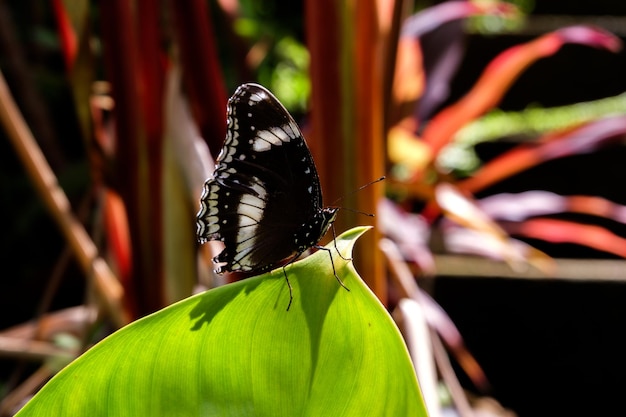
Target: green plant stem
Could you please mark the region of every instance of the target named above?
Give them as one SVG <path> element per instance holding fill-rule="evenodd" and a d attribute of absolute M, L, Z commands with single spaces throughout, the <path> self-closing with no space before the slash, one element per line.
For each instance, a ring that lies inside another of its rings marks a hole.
<path fill-rule="evenodd" d="M 465 126 L 455 137 L 455 143 L 466 145 L 474 145 L 478 143 L 495 140 L 503 137 L 517 135 L 525 135 L 532 136 L 554 130 L 564 129 L 604 117 L 626 114 L 626 92 L 616 96 L 587 102 L 583 102 L 570 105 L 551 108 L 530 108 L 517 112 L 494 111 L 477 120 Z"/>

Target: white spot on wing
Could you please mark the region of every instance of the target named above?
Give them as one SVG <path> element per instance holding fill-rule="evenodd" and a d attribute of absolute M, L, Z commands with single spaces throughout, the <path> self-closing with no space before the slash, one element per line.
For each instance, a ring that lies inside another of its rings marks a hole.
<path fill-rule="evenodd" d="M 300 132 L 298 127 L 293 120 L 290 120 L 289 124 L 283 126 L 283 129 L 288 133 L 290 137 L 294 139 L 300 136 Z"/>
<path fill-rule="evenodd" d="M 243 194 L 237 212 L 239 215 L 239 226 L 241 227 L 250 226 L 251 224 L 260 222 L 263 215 L 264 201 L 259 197 L 249 194 Z"/>
<path fill-rule="evenodd" d="M 290 141 L 292 137 L 283 129 L 285 128 L 276 127 L 271 128 L 271 133 L 277 137 L 281 142 L 285 142 L 285 143 Z M 280 145 L 279 142 L 278 145 Z"/>
<path fill-rule="evenodd" d="M 255 191 L 259 199 L 264 200 L 267 194 L 267 192 L 265 188 L 260 182 L 260 181 L 257 177 L 253 177 L 254 183 L 250 184 L 251 188 Z"/>
<path fill-rule="evenodd" d="M 265 92 L 259 92 L 250 95 L 248 103 L 249 106 L 253 106 L 259 102 L 264 100 L 265 98 L 266 100 L 266 96 Z"/>
<path fill-rule="evenodd" d="M 270 150 L 273 142 L 281 142 L 272 135 L 270 131 L 264 130 L 257 133 L 252 145 L 253 150 L 257 152 L 262 152 Z"/>
<path fill-rule="evenodd" d="M 270 150 L 272 145 L 275 146 L 280 146 L 284 143 L 287 143 L 298 137 L 289 125 L 287 124 L 280 127 L 273 127 L 269 130 L 264 130 L 258 131 L 252 145 L 254 151 L 259 152 L 264 152 Z"/>
<path fill-rule="evenodd" d="M 248 194 L 242 195 L 237 208 L 238 219 L 237 246 L 237 259 L 241 261 L 256 244 L 256 237 L 259 224 L 262 219 L 265 206 L 265 200 L 267 193 L 264 187 L 259 183 L 257 178 L 254 177 L 251 186 L 258 195 Z"/>

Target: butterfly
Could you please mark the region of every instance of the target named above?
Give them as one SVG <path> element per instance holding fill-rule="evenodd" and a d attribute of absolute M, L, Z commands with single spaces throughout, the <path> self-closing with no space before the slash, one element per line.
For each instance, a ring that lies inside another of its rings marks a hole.
<path fill-rule="evenodd" d="M 317 245 L 335 220 L 339 207 L 323 207 L 319 177 L 311 154 L 296 122 L 280 102 L 270 91 L 258 84 L 249 83 L 239 86 L 227 103 L 227 132 L 225 142 L 217 159 L 214 174 L 204 184 L 197 220 L 197 236 L 200 243 L 215 240 L 223 241 L 225 249 L 212 260 L 217 264 L 216 273 L 236 271 L 262 273 L 286 261 L 283 268 L 290 295 L 288 311 L 293 298 L 292 289 L 285 268 L 312 247 L 322 248 Z M 338 282 L 347 290 L 345 286 L 335 272 Z"/>

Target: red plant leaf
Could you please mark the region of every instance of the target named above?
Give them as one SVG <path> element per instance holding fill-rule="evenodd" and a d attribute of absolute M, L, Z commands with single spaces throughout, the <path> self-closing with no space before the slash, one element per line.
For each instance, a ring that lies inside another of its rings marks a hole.
<path fill-rule="evenodd" d="M 626 259 L 626 239 L 616 235 L 604 228 L 599 226 L 569 222 L 569 221 L 553 219 L 533 219 L 520 223 L 512 223 L 507 225 L 506 228 L 510 233 L 531 238 L 538 239 L 554 243 L 573 243 L 620 256 Z"/>
<path fill-rule="evenodd" d="M 446 249 L 451 253 L 475 255 L 505 262 L 514 270 L 519 270 L 522 265 L 529 264 L 541 271 L 546 275 L 553 275 L 555 271 L 555 263 L 553 259 L 543 252 L 526 243 L 510 237 L 503 238 L 481 231 L 473 230 L 455 226 L 446 226 L 444 232 Z"/>
<path fill-rule="evenodd" d="M 622 46 L 619 39 L 613 35 L 600 29 L 583 26 L 575 26 L 558 30 L 547 34 L 527 43 L 510 48 L 498 55 L 486 68 L 472 90 L 456 103 L 439 112 L 424 130 L 423 138 L 431 147 L 435 156 L 446 144 L 450 142 L 458 130 L 468 122 L 473 120 L 498 104 L 505 93 L 511 85 L 526 68 L 537 60 L 555 53 L 566 43 L 576 43 L 615 52 Z"/>
<path fill-rule="evenodd" d="M 390 201 L 385 201 L 380 205 L 383 212 L 381 216 L 390 215 L 390 219 L 386 222 L 386 226 L 392 226 L 392 234 L 388 235 L 394 240 L 384 238 L 379 243 L 379 247 L 386 255 L 392 275 L 396 278 L 401 299 L 398 303 L 399 309 L 412 317 L 408 319 L 417 325 L 416 314 L 420 317 L 423 310 L 423 315 L 429 326 L 437 332 L 475 385 L 485 390 L 490 386 L 482 369 L 478 363 L 467 349 L 460 332 L 451 319 L 441 306 L 424 291 L 418 287 L 413 273 L 405 262 L 406 254 L 404 249 L 400 245 L 411 246 L 411 241 L 416 242 L 418 246 L 426 245 L 422 241 L 424 231 L 421 222 L 413 223 L 417 216 L 408 213 L 410 225 L 406 228 L 406 234 L 402 230 L 408 215 Z M 416 353 L 416 366 L 420 366 L 420 352 L 413 352 L 419 348 L 417 338 L 421 338 L 419 329 L 414 328 L 413 336 L 408 335 L 407 342 L 412 353 Z M 424 248 L 432 259 L 432 254 L 424 246 Z M 395 239 L 399 236 L 402 241 L 397 243 Z M 410 253 L 411 247 L 405 247 Z M 407 303 L 403 302 L 409 299 L 412 301 Z M 411 305 L 418 307 L 417 311 Z M 404 323 L 410 327 L 411 323 Z"/>
<path fill-rule="evenodd" d="M 427 320 L 430 326 L 436 330 L 463 370 L 472 381 L 474 385 L 484 391 L 489 390 L 490 384 L 481 366 L 467 348 L 459 330 L 446 312 L 426 291 L 420 290 L 419 301 L 423 308 Z"/>
<path fill-rule="evenodd" d="M 429 7 L 407 19 L 404 24 L 401 35 L 411 37 L 419 37 L 426 33 L 435 29 L 447 22 L 464 18 L 474 15 L 487 14 L 511 14 L 516 12 L 517 8 L 513 5 L 509 3 L 466 1 L 447 1 L 431 7 Z"/>
<path fill-rule="evenodd" d="M 618 222 L 626 224 L 626 206 L 617 204 L 601 197 L 591 196 L 570 196 L 566 198 L 567 211 L 593 215 L 608 218 Z"/>
<path fill-rule="evenodd" d="M 553 264 L 548 256 L 537 250 L 510 238 L 502 227 L 497 223 L 484 211 L 478 205 L 472 198 L 463 194 L 461 190 L 450 184 L 442 183 L 437 186 L 435 192 L 436 202 L 448 219 L 470 230 L 466 233 L 461 233 L 453 227 L 445 229 L 446 241 L 452 250 L 476 253 L 505 261 L 514 267 L 521 262 L 527 262 L 548 273 L 552 270 Z M 468 235 L 470 242 L 466 243 Z"/>
<path fill-rule="evenodd" d="M 472 198 L 466 195 L 454 185 L 446 183 L 440 183 L 435 190 L 435 196 L 437 204 L 443 211 L 447 217 L 458 224 L 471 229 L 489 234 L 499 239 L 507 239 L 506 233 L 482 210 L 478 206 Z"/>
<path fill-rule="evenodd" d="M 420 106 L 424 105 L 423 100 L 428 101 L 427 108 L 433 108 L 447 97 L 447 93 L 442 93 L 447 87 L 450 77 L 456 72 L 462 56 L 462 49 L 459 44 L 461 30 L 453 32 L 437 38 L 437 44 L 431 51 L 436 52 L 437 56 L 428 55 L 426 62 L 432 71 L 422 65 L 422 37 L 429 32 L 443 28 L 446 23 L 476 15 L 492 14 L 511 15 L 517 12 L 517 7 L 508 3 L 460 1 L 449 1 L 428 8 L 406 19 L 403 25 L 397 48 L 393 91 L 393 95 L 395 103 L 412 102 L 421 99 Z M 425 72 L 428 71 L 428 84 L 426 85 L 428 97 L 423 97 Z M 402 118 L 399 114 L 396 119 Z"/>
<path fill-rule="evenodd" d="M 110 255 L 116 268 L 116 273 L 121 282 L 126 286 L 127 282 L 131 279 L 132 265 L 130 234 L 124 202 L 116 192 L 108 188 L 104 188 L 103 193 L 103 211 L 104 227 L 107 238 L 107 243 Z"/>
<path fill-rule="evenodd" d="M 61 48 L 66 67 L 66 69 L 71 70 L 78 52 L 78 42 L 76 33 L 64 5 L 63 0 L 52 0 L 52 9 L 57 23 Z"/>
<path fill-rule="evenodd" d="M 392 89 L 392 95 L 394 103 L 404 103 L 417 101 L 421 96 L 423 92 L 425 83 L 425 77 L 422 64 L 423 58 L 419 40 L 412 38 L 405 37 L 399 39 L 397 47 L 397 55 L 395 67 L 394 81 Z M 401 116 L 395 116 L 396 119 Z"/>
<path fill-rule="evenodd" d="M 577 195 L 569 196 L 562 196 L 548 191 L 529 191 L 515 194 L 506 193 L 490 196 L 480 200 L 479 204 L 481 208 L 493 218 L 509 221 L 522 221 L 530 217 L 546 215 L 565 212 L 578 213 L 608 218 L 621 223 L 626 223 L 626 206 L 620 205 L 601 197 Z"/>
<path fill-rule="evenodd" d="M 383 234 L 393 240 L 404 258 L 416 264 L 424 274 L 435 275 L 435 266 L 433 257 L 428 245 L 428 240 L 430 236 L 430 230 L 426 221 L 419 215 L 405 211 L 400 207 L 387 199 L 380 199 L 378 206 L 377 224 Z"/>
<path fill-rule="evenodd" d="M 169 3 L 178 43 L 182 65 L 185 71 L 183 77 L 191 108 L 204 139 L 208 143 L 212 156 L 216 159 L 221 149 L 226 132 L 226 126 L 223 121 L 227 98 L 227 94 L 219 61 L 216 41 L 212 24 L 210 4 L 202 0 L 176 1 L 171 0 Z"/>

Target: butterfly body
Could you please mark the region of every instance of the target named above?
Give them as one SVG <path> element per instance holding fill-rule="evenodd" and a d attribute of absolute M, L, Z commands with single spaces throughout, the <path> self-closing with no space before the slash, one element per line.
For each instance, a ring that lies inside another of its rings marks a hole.
<path fill-rule="evenodd" d="M 240 86 L 229 100 L 227 108 L 227 134 L 224 146 L 217 159 L 214 175 L 205 182 L 201 199 L 201 207 L 197 217 L 197 236 L 201 243 L 211 240 L 224 241 L 225 249 L 213 260 L 218 265 L 216 272 L 221 273 L 227 271 L 264 272 L 285 261 L 291 262 L 308 249 L 316 245 L 328 230 L 336 216 L 338 208 L 323 207 L 321 190 L 314 162 L 301 132 L 296 123 L 279 101 L 267 89 L 255 84 L 245 84 Z"/>

